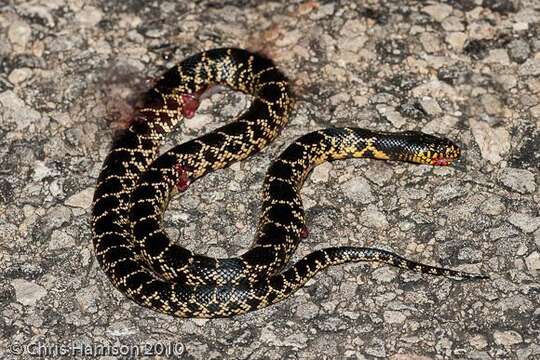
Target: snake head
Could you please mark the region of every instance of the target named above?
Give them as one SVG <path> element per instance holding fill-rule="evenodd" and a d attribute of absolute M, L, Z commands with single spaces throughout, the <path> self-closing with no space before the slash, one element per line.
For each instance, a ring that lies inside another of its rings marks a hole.
<path fill-rule="evenodd" d="M 403 133 L 404 136 L 408 137 L 408 142 L 409 148 L 407 152 L 406 160 L 416 163 L 433 165 L 438 166 L 447 166 L 460 157 L 461 151 L 459 147 L 453 142 L 448 139 L 434 136 L 420 132 L 413 131 Z"/>

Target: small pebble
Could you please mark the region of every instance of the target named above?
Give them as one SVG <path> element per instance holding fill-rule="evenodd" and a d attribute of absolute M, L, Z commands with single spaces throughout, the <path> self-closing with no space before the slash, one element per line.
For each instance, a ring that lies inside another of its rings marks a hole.
<path fill-rule="evenodd" d="M 11 281 L 11 285 L 14 287 L 17 301 L 24 305 L 34 305 L 46 295 L 48 294 L 45 288 L 33 282 L 28 281 L 24 279 L 15 279 Z"/>
<path fill-rule="evenodd" d="M 535 191 L 536 187 L 535 177 L 533 173 L 527 170 L 523 169 L 509 168 L 505 168 L 500 176 L 500 180 L 502 184 L 503 184 L 512 190 L 524 194 L 531 193 Z"/>
<path fill-rule="evenodd" d="M 87 209 L 91 207 L 94 192 L 94 188 L 90 187 L 83 190 L 78 193 L 71 196 L 65 201 L 65 205 L 78 208 Z"/>
<path fill-rule="evenodd" d="M 530 48 L 527 42 L 521 39 L 515 39 L 508 44 L 509 55 L 512 60 L 520 64 L 526 61 L 530 54 Z"/>
<path fill-rule="evenodd" d="M 495 164 L 500 162 L 510 149 L 510 142 L 511 138 L 509 132 L 503 127 L 494 127 L 483 121 L 471 117 L 469 120 L 469 124 L 474 138 L 480 149 L 481 154 L 483 158 Z"/>
<path fill-rule="evenodd" d="M 537 250 L 526 257 L 525 262 L 527 266 L 527 268 L 531 271 L 539 271 L 540 269 L 540 254 Z"/>
<path fill-rule="evenodd" d="M 494 335 L 493 335 L 495 343 L 501 345 L 506 346 L 510 346 L 518 344 L 522 342 L 523 341 L 522 337 L 518 332 L 511 330 L 509 331 L 495 331 Z"/>

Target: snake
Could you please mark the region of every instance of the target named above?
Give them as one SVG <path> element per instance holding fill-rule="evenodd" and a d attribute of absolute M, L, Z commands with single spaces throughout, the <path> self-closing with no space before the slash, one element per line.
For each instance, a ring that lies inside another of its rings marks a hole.
<path fill-rule="evenodd" d="M 448 166 L 460 156 L 460 149 L 452 140 L 416 131 L 384 132 L 351 127 L 329 128 L 314 131 L 300 137 L 288 146 L 269 167 L 263 183 L 260 216 L 252 246 L 241 255 L 228 258 L 214 258 L 194 253 L 169 239 L 161 225 L 164 213 L 172 197 L 187 190 L 192 183 L 206 174 L 226 167 L 259 151 L 275 139 L 288 122 L 294 106 L 294 98 L 289 80 L 267 56 L 237 48 L 217 48 L 191 55 L 165 72 L 143 96 L 127 128 L 115 138 L 98 177 L 92 205 L 92 238 L 96 259 L 113 286 L 130 299 L 147 308 L 178 317 L 216 318 L 244 314 L 282 301 L 301 288 L 316 274 L 331 266 L 358 261 L 377 262 L 422 273 L 461 279 L 486 279 L 487 275 L 427 265 L 407 259 L 393 252 L 372 247 L 342 246 L 318 249 L 292 263 L 293 256 L 300 241 L 308 235 L 300 191 L 304 182 L 314 167 L 324 162 L 350 158 L 369 158 L 441 166 Z M 207 90 L 216 85 L 225 86 L 248 95 L 252 98 L 249 108 L 234 120 L 213 131 L 174 147 L 160 155 L 160 145 L 181 120 L 193 117 Z"/>

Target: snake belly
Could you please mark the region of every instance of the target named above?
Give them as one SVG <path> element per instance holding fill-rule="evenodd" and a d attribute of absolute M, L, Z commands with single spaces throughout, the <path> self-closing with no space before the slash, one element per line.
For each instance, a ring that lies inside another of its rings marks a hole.
<path fill-rule="evenodd" d="M 416 132 L 386 133 L 354 128 L 329 128 L 306 134 L 289 146 L 270 167 L 264 181 L 261 214 L 253 246 L 242 255 L 234 258 L 216 259 L 196 254 L 170 241 L 161 227 L 161 219 L 171 195 L 180 184 L 187 185 L 211 171 L 225 167 L 258 151 L 275 138 L 286 123 L 293 103 L 287 79 L 270 60 L 245 50 L 228 48 L 211 50 L 194 55 L 167 72 L 147 94 L 130 127 L 115 141 L 99 175 L 92 215 L 93 241 L 98 262 L 115 287 L 135 302 L 155 310 L 180 317 L 222 317 L 246 313 L 281 301 L 303 286 L 314 274 L 330 266 L 355 261 L 375 261 L 428 274 L 469 278 L 485 278 L 485 276 L 421 264 L 384 250 L 361 247 L 336 247 L 317 250 L 292 265 L 287 266 L 300 240 L 305 224 L 303 207 L 299 193 L 305 179 L 314 166 L 323 162 L 352 157 L 363 157 L 439 165 L 446 165 L 459 156 L 459 148 L 448 140 Z M 176 147 L 158 157 L 159 145 L 180 119 L 193 115 L 193 101 L 207 86 L 222 84 L 254 96 L 251 107 L 235 121 L 207 134 Z"/>

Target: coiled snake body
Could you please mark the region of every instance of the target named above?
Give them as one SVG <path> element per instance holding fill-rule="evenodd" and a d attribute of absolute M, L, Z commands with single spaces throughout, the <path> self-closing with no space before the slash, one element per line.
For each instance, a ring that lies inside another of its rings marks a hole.
<path fill-rule="evenodd" d="M 194 55 L 168 71 L 145 96 L 142 105 L 128 129 L 116 139 L 99 175 L 92 211 L 93 239 L 97 260 L 115 287 L 141 305 L 180 317 L 222 317 L 245 313 L 280 301 L 296 291 L 318 272 L 332 265 L 360 261 L 376 261 L 424 273 L 465 278 L 485 278 L 480 274 L 474 274 L 420 264 L 381 249 L 346 246 L 316 250 L 291 266 L 287 266 L 301 238 L 306 236 L 303 207 L 299 193 L 304 180 L 314 166 L 325 161 L 354 157 L 367 157 L 439 165 L 446 165 L 459 156 L 459 148 L 448 140 L 416 132 L 384 133 L 355 128 L 329 128 L 304 135 L 288 147 L 271 166 L 264 180 L 262 210 L 253 246 L 238 258 L 216 259 L 198 255 L 170 242 L 160 225 L 164 209 L 176 188 L 182 191 L 192 182 L 208 172 L 225 167 L 258 151 L 275 138 L 286 123 L 293 103 L 287 79 L 268 58 L 244 50 L 227 48 L 211 50 Z M 214 84 L 223 84 L 253 96 L 251 107 L 235 121 L 207 134 L 176 147 L 157 158 L 160 143 L 180 119 L 193 116 L 198 104 L 198 98 L 205 89 Z"/>

